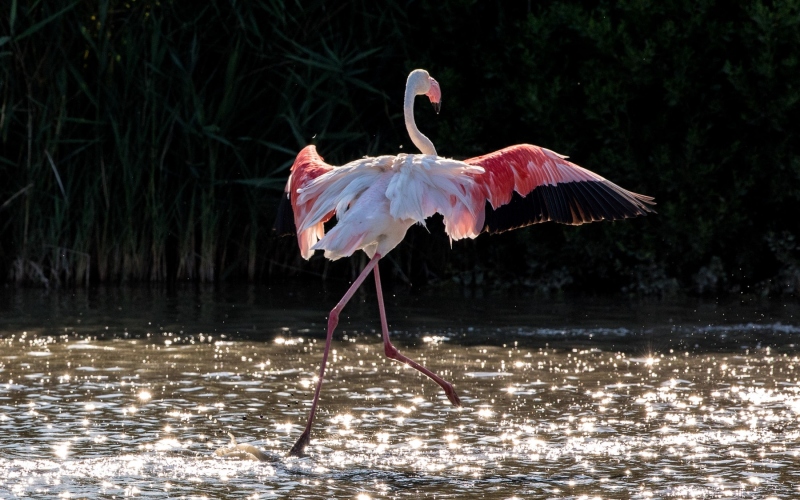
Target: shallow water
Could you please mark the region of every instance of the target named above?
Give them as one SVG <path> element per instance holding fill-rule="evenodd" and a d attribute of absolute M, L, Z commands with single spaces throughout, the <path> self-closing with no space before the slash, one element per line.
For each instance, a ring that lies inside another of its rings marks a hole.
<path fill-rule="evenodd" d="M 529 298 L 389 294 L 387 307 L 393 338 L 399 349 L 454 383 L 465 407 L 453 408 L 436 385 L 413 370 L 383 358 L 374 295 L 366 290 L 346 309 L 335 340 L 308 457 L 299 459 L 284 457 L 304 425 L 323 346 L 325 317 L 344 289 L 344 284 L 325 290 L 295 285 L 290 288 L 186 289 L 173 296 L 149 289 L 103 290 L 76 294 L 7 290 L 0 299 L 0 497 L 355 498 L 793 498 L 800 496 L 799 304 L 751 301 L 722 304 L 692 301 L 647 303 L 536 300 Z M 228 433 L 265 451 L 267 462 L 216 456 L 213 450 L 230 445 Z"/>

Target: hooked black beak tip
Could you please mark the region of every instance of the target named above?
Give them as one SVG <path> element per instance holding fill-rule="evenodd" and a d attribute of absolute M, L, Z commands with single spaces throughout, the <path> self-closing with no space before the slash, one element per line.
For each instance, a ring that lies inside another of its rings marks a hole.
<path fill-rule="evenodd" d="M 438 113 L 439 115 L 441 108 L 441 102 L 434 102 L 436 103 L 432 103 L 434 109 L 437 115 Z"/>

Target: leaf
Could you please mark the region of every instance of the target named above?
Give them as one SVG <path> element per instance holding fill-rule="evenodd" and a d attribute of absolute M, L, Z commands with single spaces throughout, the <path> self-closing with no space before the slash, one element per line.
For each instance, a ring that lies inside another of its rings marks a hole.
<path fill-rule="evenodd" d="M 33 183 L 29 183 L 28 185 L 23 188 L 19 190 L 4 202 L 0 207 L 0 211 L 1 211 L 8 207 L 12 203 L 14 199 L 23 194 L 35 185 Z"/>
<path fill-rule="evenodd" d="M 14 31 L 14 27 L 17 15 L 17 0 L 12 0 L 10 15 L 9 22 L 10 32 L 13 36 Z"/>
<path fill-rule="evenodd" d="M 49 162 L 54 173 L 59 186 L 63 196 L 64 196 L 65 201 L 68 201 L 67 195 L 63 184 L 57 168 L 51 156 L 47 150 L 45 150 L 45 154 Z"/>
<path fill-rule="evenodd" d="M 221 143 L 227 146 L 234 147 L 232 143 L 223 137 L 207 130 L 207 126 L 204 130 L 204 135 Z"/>
<path fill-rule="evenodd" d="M 69 65 L 68 69 L 77 83 L 79 87 L 83 92 L 87 99 L 95 106 L 99 105 L 98 104 L 96 97 L 90 90 L 86 82 L 83 78 L 81 74 L 73 65 Z"/>
<path fill-rule="evenodd" d="M 245 179 L 229 181 L 231 183 L 245 185 L 254 187 L 279 190 L 283 191 L 287 180 L 283 178 L 265 177 L 263 178 Z M 276 171 L 283 169 L 279 168 Z"/>
<path fill-rule="evenodd" d="M 3 156 L 0 156 L 0 162 L 4 163 L 12 167 L 16 168 L 18 165 L 17 163 Z"/>
<path fill-rule="evenodd" d="M 272 142 L 261 140 L 257 140 L 256 142 L 269 148 L 278 151 L 283 152 L 292 156 L 293 158 L 297 153 L 297 151 L 291 149 Z"/>
<path fill-rule="evenodd" d="M 32 35 L 39 31 L 42 28 L 76 6 L 81 2 L 77 1 L 69 6 L 30 27 L 20 34 L 19 36 L 15 37 L 15 41 L 19 41 Z M 12 12 L 15 15 L 16 0 L 12 5 Z"/>

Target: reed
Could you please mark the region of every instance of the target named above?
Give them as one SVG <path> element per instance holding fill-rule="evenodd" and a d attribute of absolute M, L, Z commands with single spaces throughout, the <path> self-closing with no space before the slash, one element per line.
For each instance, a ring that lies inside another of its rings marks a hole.
<path fill-rule="evenodd" d="M 417 109 L 419 123 L 444 156 L 465 158 L 526 141 L 555 150 L 629 189 L 656 197 L 658 216 L 578 228 L 549 225 L 453 245 L 436 229 L 412 228 L 406 241 L 387 257 L 387 280 L 420 283 L 426 280 L 529 288 L 551 294 L 571 290 L 665 296 L 679 289 L 698 294 L 742 293 L 800 294 L 800 227 L 794 214 L 800 204 L 800 87 L 800 0 L 734 2 L 670 0 L 659 2 L 522 2 L 315 0 L 210 0 L 198 3 L 146 0 L 67 1 L 7 0 L 0 12 L 0 271 L 6 281 L 51 286 L 103 283 L 241 280 L 263 281 L 278 273 L 348 278 L 360 262 L 300 261 L 294 241 L 271 238 L 270 228 L 290 164 L 299 148 L 314 142 L 328 162 L 338 164 L 364 155 L 395 153 L 410 144 L 402 124 L 401 98 L 407 71 L 419 66 L 431 70 L 444 88 L 444 111 L 438 119 L 425 106 Z"/>
<path fill-rule="evenodd" d="M 296 150 L 312 140 L 325 146 L 334 160 L 358 142 L 375 148 L 356 101 L 383 100 L 384 96 L 363 79 L 370 57 L 396 36 L 400 10 L 377 8 L 369 2 L 343 2 L 332 8 L 324 2 L 205 2 L 201 8 L 180 2 L 123 1 L 75 2 L 59 7 L 21 0 L 13 0 L 0 40 L 2 97 L 0 161 L 5 182 L 0 193 L 3 238 L 1 258 L 12 282 L 34 281 L 48 286 L 107 282 L 185 280 L 213 281 L 227 276 L 255 278 L 269 262 L 264 256 L 270 244 L 271 215 Z M 357 33 L 349 20 L 357 15 L 365 20 Z"/>

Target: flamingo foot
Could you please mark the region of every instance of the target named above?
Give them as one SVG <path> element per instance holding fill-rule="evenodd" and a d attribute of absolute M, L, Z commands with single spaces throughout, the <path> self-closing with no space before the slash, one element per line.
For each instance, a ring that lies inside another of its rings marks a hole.
<path fill-rule="evenodd" d="M 291 449 L 287 455 L 290 456 L 300 458 L 307 456 L 305 449 L 310 442 L 310 430 L 306 429 Z"/>
<path fill-rule="evenodd" d="M 445 393 L 449 400 L 454 406 L 459 407 L 463 407 L 459 397 L 456 392 L 452 384 L 447 383 L 443 387 Z"/>

